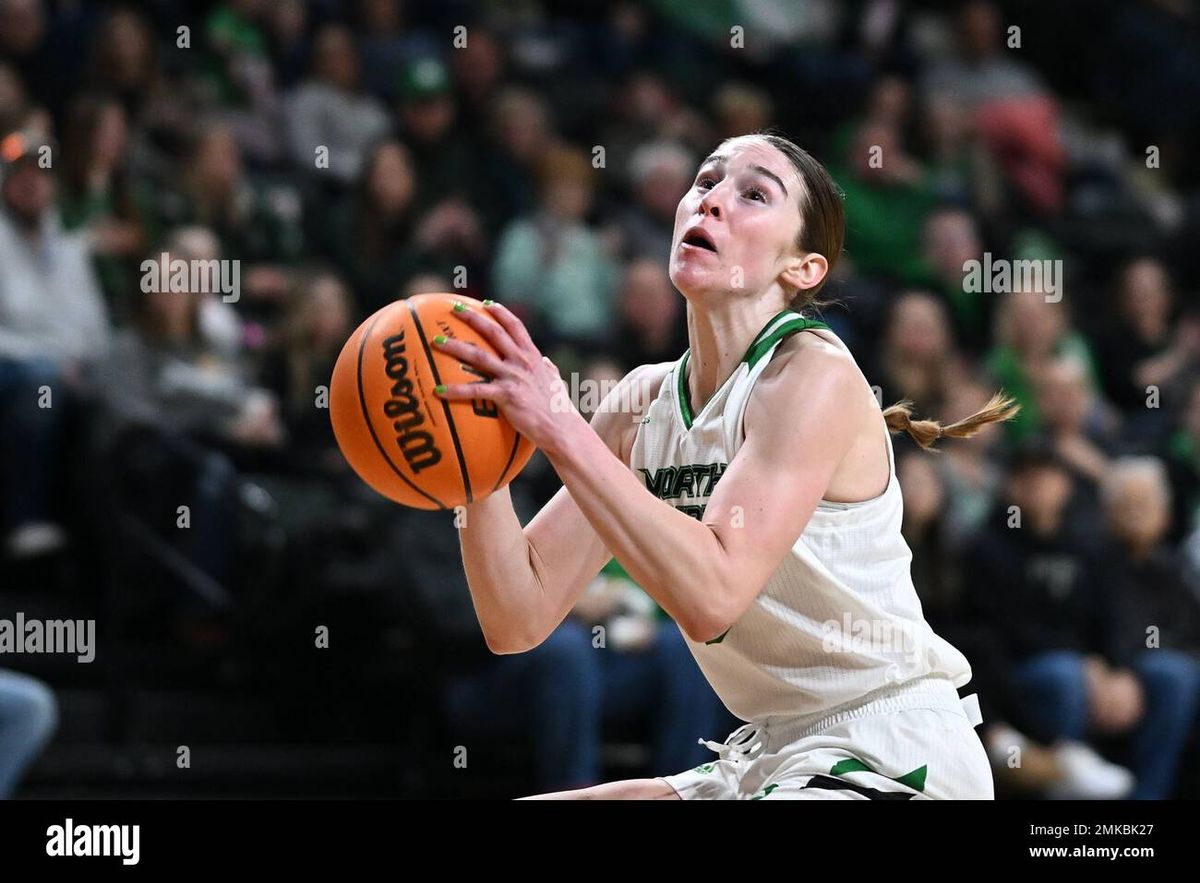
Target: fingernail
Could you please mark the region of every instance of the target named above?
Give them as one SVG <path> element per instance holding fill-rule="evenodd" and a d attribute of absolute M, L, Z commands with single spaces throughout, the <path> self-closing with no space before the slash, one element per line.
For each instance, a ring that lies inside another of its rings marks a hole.
<path fill-rule="evenodd" d="M 491 299 L 486 299 L 482 301 L 484 306 L 493 306 L 495 303 L 495 301 Z"/>
<path fill-rule="evenodd" d="M 447 336 L 439 334 L 433 338 L 433 343 L 436 345 L 443 345 L 447 340 Z"/>
<path fill-rule="evenodd" d="M 455 302 L 453 305 L 453 312 L 459 313 L 464 311 L 467 309 L 466 305 L 461 302 Z"/>
<path fill-rule="evenodd" d="M 434 387 L 434 393 L 440 395 L 446 393 L 446 384 L 439 384 Z"/>

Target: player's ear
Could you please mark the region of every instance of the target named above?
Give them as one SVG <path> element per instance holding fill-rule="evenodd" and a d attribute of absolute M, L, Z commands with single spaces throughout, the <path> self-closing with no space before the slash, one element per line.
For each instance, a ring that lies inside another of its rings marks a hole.
<path fill-rule="evenodd" d="M 810 289 L 821 283 L 829 271 L 829 262 L 822 254 L 810 252 L 791 257 L 780 277 L 780 281 L 790 288 L 797 290 L 805 290 Z"/>

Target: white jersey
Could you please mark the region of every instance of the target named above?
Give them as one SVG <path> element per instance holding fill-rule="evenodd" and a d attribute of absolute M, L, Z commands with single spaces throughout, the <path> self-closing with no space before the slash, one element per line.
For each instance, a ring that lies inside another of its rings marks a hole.
<path fill-rule="evenodd" d="M 911 577 L 911 551 L 901 534 L 902 502 L 890 436 L 886 428 L 890 481 L 881 496 L 859 503 L 820 502 L 804 530 L 753 603 L 724 635 L 707 643 L 687 641 L 701 669 L 731 712 L 744 720 L 815 715 L 857 701 L 875 691 L 930 675 L 943 676 L 959 688 L 971 679 L 970 665 L 959 651 L 932 631 L 926 622 Z M 756 382 L 784 338 L 803 329 L 820 329 L 820 336 L 848 353 L 848 348 L 825 324 L 786 310 L 772 319 L 754 341 L 737 369 L 697 414 L 690 412 L 686 384 L 688 352 L 671 368 L 639 428 L 631 451 L 631 468 L 655 495 L 699 519 L 710 496 L 744 440 L 744 413 Z"/>

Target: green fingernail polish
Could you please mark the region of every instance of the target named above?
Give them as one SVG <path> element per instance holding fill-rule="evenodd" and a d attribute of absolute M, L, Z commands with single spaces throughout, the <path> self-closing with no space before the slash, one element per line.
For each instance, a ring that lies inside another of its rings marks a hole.
<path fill-rule="evenodd" d="M 434 387 L 435 394 L 444 394 L 446 391 L 446 385 L 442 384 L 439 384 Z"/>
<path fill-rule="evenodd" d="M 447 340 L 447 336 L 439 334 L 433 338 L 433 343 L 436 345 L 443 345 Z"/>
<path fill-rule="evenodd" d="M 466 305 L 461 302 L 455 302 L 453 305 L 453 312 L 459 313 L 463 312 L 467 309 Z"/>
<path fill-rule="evenodd" d="M 486 299 L 482 302 L 484 306 L 491 306 L 495 304 L 495 301 L 491 299 Z"/>

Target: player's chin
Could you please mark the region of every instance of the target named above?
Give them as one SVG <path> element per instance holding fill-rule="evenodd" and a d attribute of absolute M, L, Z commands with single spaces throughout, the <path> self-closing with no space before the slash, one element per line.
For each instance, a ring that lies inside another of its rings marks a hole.
<path fill-rule="evenodd" d="M 676 256 L 672 258 L 669 270 L 670 279 L 675 287 L 686 296 L 696 295 L 724 290 L 729 287 L 729 274 L 725 269 L 715 262 L 702 263 L 692 258 Z"/>

